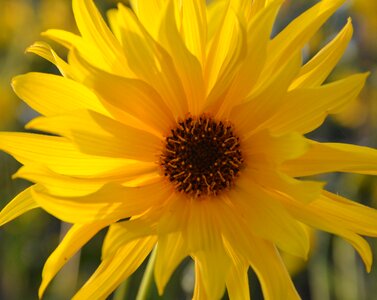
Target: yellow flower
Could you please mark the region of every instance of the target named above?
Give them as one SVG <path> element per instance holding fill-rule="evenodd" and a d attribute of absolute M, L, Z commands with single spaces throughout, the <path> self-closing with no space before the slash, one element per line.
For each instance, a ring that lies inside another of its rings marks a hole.
<path fill-rule="evenodd" d="M 265 299 L 299 299 L 278 251 L 306 258 L 311 240 L 303 224 L 341 236 L 356 248 L 370 271 L 372 255 L 368 244 L 360 235 L 377 236 L 377 212 L 323 189 L 324 183 L 306 180 L 305 176 L 336 171 L 377 175 L 377 151 L 366 147 L 345 144 L 319 143 L 303 136 L 320 126 L 328 114 L 334 114 L 357 96 L 368 74 L 358 74 L 327 84 L 323 83 L 342 55 L 352 34 L 352 26 L 350 20 L 337 36 L 305 65 L 301 63 L 301 49 L 344 0 L 323 0 L 298 17 L 271 40 L 270 34 L 281 0 L 238 0 L 214 1 L 206 7 L 205 0 L 131 1 L 133 11 L 122 5 L 108 12 L 110 31 L 91 0 L 73 0 L 73 10 L 81 36 L 59 30 L 49 30 L 43 35 L 69 48 L 68 62 L 63 61 L 46 43 L 39 42 L 27 49 L 54 63 L 64 76 L 32 73 L 15 77 L 13 87 L 18 96 L 43 115 L 28 123 L 27 128 L 56 134 L 0 133 L 0 147 L 25 165 L 14 175 L 36 183 L 20 194 L 2 210 L 0 220 L 3 224 L 31 209 L 39 207 L 60 219 L 75 224 L 47 261 L 43 270 L 40 297 L 51 280 L 68 259 L 102 228 L 110 227 L 103 245 L 102 263 L 73 299 L 104 299 L 125 279 L 134 272 L 157 244 L 154 274 L 158 289 L 161 294 L 174 269 L 188 255 L 194 260 L 196 278 L 194 299 L 219 299 L 227 288 L 231 299 L 249 299 L 247 272 L 250 265 L 259 277 Z"/>

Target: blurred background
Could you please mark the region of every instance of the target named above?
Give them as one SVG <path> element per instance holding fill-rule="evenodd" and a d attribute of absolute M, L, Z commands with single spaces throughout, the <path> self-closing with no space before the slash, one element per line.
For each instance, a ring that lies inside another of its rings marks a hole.
<path fill-rule="evenodd" d="M 341 114 L 333 118 L 329 118 L 321 128 L 310 134 L 310 137 L 322 141 L 337 141 L 377 147 L 377 0 L 349 0 L 316 35 L 304 50 L 304 60 L 308 60 L 332 38 L 345 24 L 348 16 L 352 16 L 354 27 L 354 36 L 343 58 L 334 72 L 330 76 L 329 81 L 357 72 L 368 70 L 372 72 L 363 91 L 358 100 L 349 105 Z M 56 68 L 39 57 L 24 53 L 25 49 L 35 41 L 43 39 L 39 33 L 50 28 L 58 28 L 77 32 L 72 14 L 70 0 L 0 0 L 0 130 L 22 131 L 24 124 L 37 115 L 16 97 L 11 88 L 10 81 L 13 76 L 30 71 L 57 73 Z M 312 231 L 313 246 L 312 253 L 308 262 L 282 254 L 293 276 L 295 284 L 304 300 L 364 300 L 377 299 L 377 264 L 373 265 L 371 273 L 367 274 L 360 259 L 352 248 L 339 238 L 323 233 Z M 40 210 L 35 210 L 0 228 L 0 300 L 36 299 L 44 262 L 57 245 L 59 241 L 69 227 Z M 76 255 L 59 274 L 48 289 L 44 299 L 70 299 L 74 293 L 87 279 L 97 266 L 100 260 L 101 245 L 105 232 L 101 232 Z M 328 182 L 327 189 L 377 208 L 377 180 L 372 177 L 354 175 L 333 174 L 320 177 Z M 191 299 L 193 284 L 193 267 L 190 260 L 186 260 L 174 274 L 163 297 L 158 297 L 154 288 L 149 299 Z M 4 207 L 13 197 L 30 184 L 25 181 L 11 179 L 12 174 L 19 168 L 19 164 L 9 156 L 0 152 L 0 208 Z M 310 0 L 286 0 L 275 28 L 276 33 L 303 11 L 318 1 Z M 134 299 L 143 271 L 142 267 L 130 280 L 127 285 L 112 298 L 116 300 L 125 299 Z M 262 299 L 260 288 L 254 274 L 250 271 L 250 281 L 252 299 Z M 97 0 L 97 4 L 103 13 L 108 9 L 116 6 L 116 0 Z M 377 258 L 377 240 L 370 239 L 375 256 Z M 58 52 L 65 54 L 55 44 Z"/>

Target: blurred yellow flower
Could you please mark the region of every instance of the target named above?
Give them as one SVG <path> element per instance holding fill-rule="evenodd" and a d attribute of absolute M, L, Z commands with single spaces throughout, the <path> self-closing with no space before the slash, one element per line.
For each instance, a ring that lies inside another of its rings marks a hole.
<path fill-rule="evenodd" d="M 70 30 L 74 28 L 74 20 L 71 13 L 70 1 L 64 0 L 56 0 L 52 1 L 48 0 L 41 0 L 39 4 L 38 11 L 38 16 L 40 24 L 40 27 L 44 30 L 48 28 L 63 28 L 67 30 Z"/>
<path fill-rule="evenodd" d="M 16 112 L 16 104 L 17 102 L 13 99 L 13 95 L 11 95 L 9 91 L 6 89 L 4 84 L 0 81 L 0 130 L 4 130 L 5 129 L 14 121 L 14 117 Z"/>
<path fill-rule="evenodd" d="M 367 270 L 371 269 L 372 255 L 369 245 L 360 235 L 377 236 L 377 212 L 323 189 L 324 183 L 302 179 L 307 176 L 335 171 L 377 175 L 377 151 L 370 148 L 345 144 L 315 142 L 303 136 L 320 126 L 328 114 L 334 114 L 358 96 L 368 74 L 358 74 L 327 84 L 323 83 L 342 55 L 352 35 L 352 26 L 350 20 L 335 38 L 305 65 L 301 64 L 301 50 L 322 25 L 342 4 L 344 0 L 323 0 L 299 16 L 271 40 L 270 33 L 282 0 L 234 0 L 216 1 L 207 6 L 204 0 L 131 1 L 133 11 L 121 4 L 108 12 L 111 32 L 91 0 L 73 0 L 73 11 L 81 36 L 60 30 L 48 30 L 44 35 L 68 48 L 68 62 L 63 61 L 46 43 L 37 42 L 28 49 L 55 64 L 64 76 L 39 73 L 30 73 L 13 78 L 13 87 L 18 96 L 42 115 L 29 123 L 26 127 L 58 135 L 0 132 L 0 148 L 12 155 L 24 165 L 14 176 L 27 179 L 35 183 L 10 202 L 0 213 L 1 225 L 30 210 L 39 207 L 73 226 L 45 264 L 39 294 L 41 298 L 50 281 L 72 255 L 104 227 L 110 227 L 103 245 L 102 263 L 73 299 L 105 299 L 117 286 L 137 269 L 156 245 L 155 279 L 160 295 L 177 265 L 188 255 L 194 259 L 196 279 L 193 299 L 220 299 L 227 288 L 230 299 L 249 299 L 248 272 L 249 266 L 257 273 L 265 299 L 300 299 L 280 256 L 279 250 L 306 259 L 310 246 L 310 237 L 303 224 L 339 235 L 352 244 L 364 260 Z"/>
<path fill-rule="evenodd" d="M 0 2 L 0 10 L 1 14 L 0 23 L 0 48 L 5 47 L 10 40 L 14 38 L 16 31 L 20 29 L 24 25 L 27 20 L 30 20 L 33 16 L 33 10 L 27 2 L 22 0 L 4 0 Z"/>
<path fill-rule="evenodd" d="M 366 30 L 368 34 L 369 32 L 370 37 L 374 36 L 373 33 L 377 34 L 377 3 L 376 1 L 364 0 L 353 0 L 352 2 L 354 11 L 355 11 L 361 15 L 361 17 L 362 21 L 366 23 L 367 28 Z M 371 42 L 376 39 L 371 39 L 372 40 Z"/>

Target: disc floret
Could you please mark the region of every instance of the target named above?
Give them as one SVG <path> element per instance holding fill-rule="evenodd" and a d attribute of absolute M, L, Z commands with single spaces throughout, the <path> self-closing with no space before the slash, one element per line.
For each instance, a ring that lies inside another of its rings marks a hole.
<path fill-rule="evenodd" d="M 189 117 L 182 121 L 179 121 L 176 127 L 171 130 L 170 135 L 166 137 L 163 151 L 160 157 L 160 165 L 162 166 L 164 174 L 174 186 L 176 190 L 196 197 L 207 195 L 207 196 L 216 195 L 220 192 L 230 188 L 233 184 L 235 179 L 244 165 L 244 161 L 240 147 L 240 139 L 234 132 L 233 127 L 229 122 L 223 121 L 218 121 L 209 116 L 202 115 L 198 117 Z"/>

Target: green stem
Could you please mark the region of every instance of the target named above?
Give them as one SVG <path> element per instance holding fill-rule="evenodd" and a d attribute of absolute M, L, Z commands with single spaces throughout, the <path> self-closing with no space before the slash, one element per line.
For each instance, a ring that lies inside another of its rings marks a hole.
<path fill-rule="evenodd" d="M 150 293 L 151 286 L 153 281 L 154 267 L 156 256 L 157 250 L 156 252 L 157 247 L 155 247 L 152 252 L 149 259 L 146 269 L 143 276 L 142 281 L 140 285 L 136 299 L 137 300 L 146 300 Z"/>

